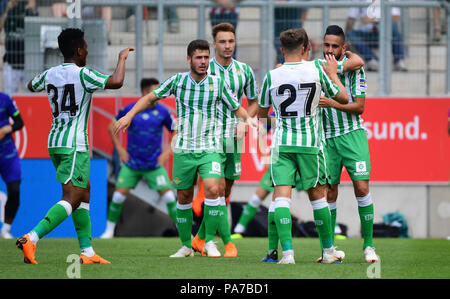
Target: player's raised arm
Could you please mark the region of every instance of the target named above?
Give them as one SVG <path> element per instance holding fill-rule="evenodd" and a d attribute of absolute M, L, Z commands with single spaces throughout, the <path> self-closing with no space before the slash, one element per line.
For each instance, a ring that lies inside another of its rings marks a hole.
<path fill-rule="evenodd" d="M 115 135 L 121 130 L 125 131 L 130 125 L 132 120 L 136 115 L 145 110 L 155 102 L 159 99 L 156 96 L 153 92 L 152 92 L 140 98 L 129 112 L 124 116 L 115 122 L 113 128 L 113 134 Z"/>
<path fill-rule="evenodd" d="M 116 68 L 114 72 L 108 79 L 105 86 L 105 89 L 118 89 L 122 87 L 125 75 L 125 62 L 129 54 L 129 52 L 134 51 L 134 48 L 126 48 L 119 53 L 119 56 Z"/>
<path fill-rule="evenodd" d="M 343 66 L 343 72 L 356 71 L 363 67 L 364 65 L 364 60 L 358 55 L 350 51 L 346 51 L 345 54 L 347 58 L 344 63 Z"/>
<path fill-rule="evenodd" d="M 326 81 L 328 81 L 328 78 L 331 79 L 332 83 L 338 87 L 338 91 L 333 90 L 333 86 L 328 87 L 331 82 L 323 82 L 327 87 L 328 93 L 332 95 L 333 99 L 334 99 L 342 104 L 345 104 L 349 102 L 349 96 L 345 88 L 339 78 L 337 74 L 337 68 L 338 64 L 336 58 L 332 55 L 326 55 L 326 64 L 322 62 L 322 67 L 326 74 L 323 79 Z"/>

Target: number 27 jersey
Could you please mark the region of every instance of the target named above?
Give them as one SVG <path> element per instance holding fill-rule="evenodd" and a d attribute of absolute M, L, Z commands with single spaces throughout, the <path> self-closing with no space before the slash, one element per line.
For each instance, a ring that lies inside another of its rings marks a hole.
<path fill-rule="evenodd" d="M 296 63 L 285 63 L 279 68 L 269 71 L 264 79 L 260 95 L 259 106 L 265 108 L 269 108 L 272 104 L 276 119 L 276 128 L 272 140 L 272 148 L 276 148 L 281 152 L 308 153 L 314 154 L 318 153 L 323 137 L 323 130 L 321 116 L 321 110 L 318 106 L 322 90 L 327 91 L 330 97 L 334 97 L 339 93 L 339 89 L 325 73 L 320 62 L 321 61 L 303 61 Z"/>
<path fill-rule="evenodd" d="M 84 152 L 89 150 L 87 129 L 88 125 L 88 120 L 93 92 L 99 89 L 104 89 L 106 83 L 109 77 L 94 70 L 84 67 L 80 67 L 71 63 L 67 63 L 49 69 L 35 77 L 32 81 L 32 87 L 35 92 L 46 90 L 52 112 L 52 125 L 48 137 L 48 148 L 50 153 L 70 153 L 74 151 L 80 151 Z"/>

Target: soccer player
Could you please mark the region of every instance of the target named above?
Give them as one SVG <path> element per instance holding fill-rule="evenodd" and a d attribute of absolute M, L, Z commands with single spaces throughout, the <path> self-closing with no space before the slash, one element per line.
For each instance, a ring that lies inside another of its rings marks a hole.
<path fill-rule="evenodd" d="M 160 199 L 166 204 L 168 213 L 172 220 L 176 223 L 176 198 L 174 193 L 171 188 L 171 183 L 164 165 L 168 159 L 171 153 L 171 146 L 168 146 L 162 153 L 161 148 L 163 127 L 166 127 L 172 135 L 176 134 L 175 127 L 176 124 L 167 108 L 160 104 L 156 103 L 135 117 L 132 121 L 127 135 L 128 141 L 126 150 L 122 145 L 119 139 L 113 132 L 113 128 L 114 122 L 121 118 L 134 106 L 135 102 L 124 107 L 108 126 L 108 132 L 114 145 L 117 150 L 120 159 L 123 164 L 119 173 L 116 184 L 116 188 L 109 207 L 106 229 L 100 238 L 112 238 L 114 235 L 114 231 L 122 210 L 123 203 L 130 190 L 134 188 L 141 179 L 145 178 L 149 188 L 156 190 L 160 194 Z M 141 92 L 143 97 L 158 87 L 159 83 L 157 79 L 151 78 L 141 80 Z"/>
<path fill-rule="evenodd" d="M 4 93 L 0 93 L 0 174 L 7 187 L 7 199 L 4 211 L 4 220 L 0 236 L 6 239 L 10 239 L 14 237 L 10 234 L 11 225 L 19 208 L 20 194 L 21 172 L 20 159 L 11 134 L 16 131 L 20 130 L 24 125 L 18 109 L 13 99 L 8 95 Z M 11 125 L 9 119 L 12 118 L 13 123 Z"/>
<path fill-rule="evenodd" d="M 327 194 L 327 199 L 332 217 L 331 227 L 335 226 L 337 213 L 336 204 L 342 168 L 344 165 L 353 183 L 354 193 L 357 200 L 363 238 L 363 251 L 366 262 L 374 262 L 378 261 L 373 244 L 373 220 L 374 214 L 373 201 L 369 189 L 371 166 L 368 141 L 361 115 L 364 111 L 366 87 L 366 81 L 364 69 L 362 67 L 355 70 L 339 74 L 339 78 L 344 84 L 349 96 L 349 103 L 344 105 L 338 102 L 325 97 L 321 98 L 319 106 L 324 108 L 324 116 L 323 121 L 326 140 L 326 148 L 328 156 L 327 167 L 331 177 L 331 187 Z M 327 28 L 324 38 L 323 51 L 325 56 L 330 55 L 341 61 L 347 61 L 346 55 L 345 35 L 342 29 L 336 25 L 332 25 Z"/>
<path fill-rule="evenodd" d="M 278 264 L 295 264 L 294 253 L 292 245 L 292 224 L 290 211 L 291 191 L 295 183 L 295 173 L 299 172 L 300 182 L 308 194 L 313 210 L 314 217 L 322 249 L 323 263 L 333 263 L 340 258 L 333 245 L 330 213 L 326 199 L 327 179 L 325 160 L 321 149 L 323 144 L 321 117 L 321 110 L 318 106 L 321 90 L 326 90 L 335 99 L 343 103 L 348 103 L 348 95 L 337 75 L 337 63 L 334 57 L 327 57 L 327 68 L 332 77 L 327 76 L 324 70 L 325 65 L 318 61 L 307 61 L 310 45 L 306 31 L 301 28 L 285 30 L 280 36 L 285 63 L 280 67 L 270 71 L 265 76 L 260 95 L 258 117 L 266 120 L 271 104 L 275 112 L 277 123 L 271 146 L 271 175 L 274 187 L 274 211 L 273 215 L 283 252 L 283 256 Z"/>
<path fill-rule="evenodd" d="M 95 253 L 91 243 L 91 223 L 89 214 L 90 188 L 89 178 L 90 172 L 90 158 L 87 131 L 89 113 L 93 92 L 100 89 L 117 89 L 122 87 L 125 74 L 125 62 L 132 48 L 126 48 L 120 52 L 116 69 L 111 76 L 102 74 L 86 66 L 88 51 L 88 46 L 84 38 L 84 32 L 75 28 L 67 28 L 62 31 L 58 37 L 59 48 L 64 58 L 64 63 L 49 69 L 38 75 L 28 83 L 28 89 L 33 92 L 47 91 L 52 113 L 52 125 L 48 137 L 48 150 L 52 161 L 56 169 L 56 178 L 62 185 L 62 199 L 49 209 L 44 218 L 28 233 L 17 240 L 16 245 L 23 251 L 25 263 L 37 264 L 35 257 L 36 243 L 71 215 L 75 228 L 81 250 L 80 262 L 85 264 L 98 263 L 111 263 Z"/>
<path fill-rule="evenodd" d="M 230 110 L 238 117 L 252 126 L 256 127 L 255 121 L 249 117 L 245 109 L 241 107 L 235 94 L 224 87 L 225 82 L 219 76 L 212 76 L 207 73 L 210 56 L 209 43 L 204 40 L 194 40 L 187 46 L 187 61 L 190 65 L 190 72 L 175 74 L 163 82 L 156 90 L 140 99 L 127 114 L 116 122 L 114 126 L 114 133 L 129 127 L 132 119 L 140 112 L 144 111 L 150 105 L 160 99 L 171 95 L 175 95 L 177 114 L 177 135 L 173 150 L 173 182 L 178 196 L 177 211 L 177 227 L 182 246 L 172 257 L 189 257 L 194 255 L 191 245 L 191 239 L 193 216 L 192 203 L 194 188 L 198 173 L 202 179 L 206 196 L 204 212 L 205 230 L 205 243 L 203 251 L 209 257 L 217 257 L 221 256 L 213 240 L 224 215 L 220 213 L 219 186 L 223 173 L 221 156 L 217 151 L 216 137 L 217 127 L 221 125 L 216 120 L 216 110 L 220 101 L 224 101 Z M 243 138 L 245 127 L 238 131 L 238 137 Z"/>
<path fill-rule="evenodd" d="M 251 67 L 244 63 L 233 59 L 236 44 L 235 35 L 235 29 L 233 25 L 229 23 L 219 23 L 212 28 L 213 45 L 215 49 L 215 57 L 210 60 L 208 72 L 211 76 L 219 76 L 232 91 L 236 93 L 239 103 L 242 104 L 242 97 L 246 96 L 248 104 L 247 111 L 251 118 L 256 116 L 258 91 L 254 73 Z M 231 238 L 226 202 L 230 195 L 232 187 L 235 181 L 240 179 L 241 173 L 241 162 L 242 140 L 237 140 L 235 133 L 239 122 L 234 114 L 224 102 L 219 102 L 217 116 L 222 128 L 219 138 L 220 142 L 219 147 L 224 175 L 221 180 L 219 192 L 220 209 L 224 216 L 219 226 L 219 233 L 223 241 L 225 249 L 224 257 L 237 257 L 237 249 Z M 204 226 L 202 222 L 198 233 L 192 242 L 192 248 L 198 252 L 202 252 L 205 237 Z"/>

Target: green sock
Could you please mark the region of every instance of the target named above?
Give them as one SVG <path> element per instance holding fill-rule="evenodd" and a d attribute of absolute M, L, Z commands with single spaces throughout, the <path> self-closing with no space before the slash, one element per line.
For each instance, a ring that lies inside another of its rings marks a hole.
<path fill-rule="evenodd" d="M 270 212 L 269 210 L 268 215 L 268 234 L 269 246 L 268 251 L 274 250 L 278 250 L 278 245 L 279 239 L 276 225 L 275 220 L 275 212 Z"/>
<path fill-rule="evenodd" d="M 334 245 L 334 235 L 336 223 L 337 211 L 337 210 L 334 206 L 334 209 L 330 209 L 331 219 L 331 229 L 332 233 L 333 243 Z"/>
<path fill-rule="evenodd" d="M 191 239 L 192 229 L 193 217 L 192 204 L 188 204 L 184 205 L 177 204 L 176 215 L 176 223 L 179 236 L 181 241 L 184 246 L 191 248 Z"/>
<path fill-rule="evenodd" d="M 90 205 L 86 204 L 82 205 L 72 213 L 72 218 L 75 228 L 81 251 L 82 250 L 88 248 L 92 246 L 91 241 L 91 221 L 89 213 L 89 206 Z"/>
<path fill-rule="evenodd" d="M 328 204 L 324 197 L 322 199 L 311 201 L 316 228 L 318 233 L 322 249 L 329 248 L 333 246 L 333 233 L 335 228 L 331 229 L 331 216 Z"/>
<path fill-rule="evenodd" d="M 203 216 L 199 229 L 197 233 L 198 237 L 203 240 L 205 239 L 205 223 L 204 218 Z"/>
<path fill-rule="evenodd" d="M 117 223 L 122 211 L 123 204 L 116 203 L 112 201 L 111 202 L 108 211 L 108 213 L 107 220 L 114 223 Z"/>
<path fill-rule="evenodd" d="M 168 202 L 166 205 L 168 213 L 168 214 L 172 220 L 176 223 L 176 201 L 171 201 L 173 202 Z"/>
<path fill-rule="evenodd" d="M 247 227 L 247 226 L 254 217 L 256 214 L 258 209 L 252 206 L 248 203 L 247 203 L 243 210 L 243 211 L 238 221 L 238 223 L 245 227 Z"/>
<path fill-rule="evenodd" d="M 362 235 L 364 240 L 363 245 L 363 249 L 364 249 L 368 246 L 373 247 L 373 225 L 374 211 L 373 204 L 363 207 L 358 207 L 359 217 L 360 215 L 361 227 Z"/>
<path fill-rule="evenodd" d="M 220 223 L 220 209 L 219 205 L 215 205 L 213 204 L 218 204 L 219 200 L 219 199 L 214 200 L 205 198 L 204 212 L 204 216 L 203 220 L 205 224 L 205 244 L 208 242 L 213 240 L 217 231 L 218 231 Z"/>
<path fill-rule="evenodd" d="M 281 197 L 276 199 L 276 203 L 274 215 L 274 219 L 276 224 L 276 227 L 283 252 L 284 251 L 293 249 L 292 242 L 292 222 L 289 205 L 290 205 L 290 198 L 283 198 Z"/>
<path fill-rule="evenodd" d="M 48 211 L 46 215 L 32 230 L 37 234 L 40 239 L 49 233 L 56 227 L 60 224 L 70 215 L 72 208 L 70 204 L 66 201 L 62 200 L 56 204 L 52 207 Z"/>
<path fill-rule="evenodd" d="M 225 202 L 225 198 L 223 198 L 223 202 L 219 205 L 219 214 L 220 220 L 218 230 L 219 234 L 221 237 L 224 245 L 229 244 L 227 243 L 232 242 L 231 236 L 231 232 L 228 217 L 228 212 L 227 207 Z"/>

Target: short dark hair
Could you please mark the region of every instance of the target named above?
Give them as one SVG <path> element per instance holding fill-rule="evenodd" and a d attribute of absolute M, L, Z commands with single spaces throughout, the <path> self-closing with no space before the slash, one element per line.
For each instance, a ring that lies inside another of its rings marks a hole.
<path fill-rule="evenodd" d="M 197 39 L 199 40 L 194 40 L 190 42 L 187 48 L 187 55 L 191 57 L 196 50 L 206 50 L 210 51 L 210 47 L 209 43 L 205 40 Z"/>
<path fill-rule="evenodd" d="M 140 83 L 141 91 L 153 85 L 159 85 L 159 81 L 155 78 L 143 78 Z"/>
<path fill-rule="evenodd" d="M 218 33 L 221 32 L 233 32 L 231 33 L 235 34 L 235 28 L 231 23 L 223 22 L 225 23 L 220 23 L 216 25 L 212 28 L 212 35 L 214 40 L 215 40 Z"/>
<path fill-rule="evenodd" d="M 84 32 L 77 28 L 67 28 L 60 33 L 58 37 L 58 45 L 61 52 L 65 58 L 70 58 L 74 57 L 76 53 L 78 48 L 83 48 L 85 40 L 84 39 Z"/>
<path fill-rule="evenodd" d="M 343 29 L 340 26 L 336 25 L 332 25 L 328 26 L 324 35 L 324 37 L 327 35 L 332 35 L 339 36 L 343 39 L 342 40 L 344 44 L 346 39 Z"/>
<path fill-rule="evenodd" d="M 283 49 L 287 52 L 292 52 L 299 49 L 303 46 L 306 50 L 307 48 L 309 43 L 309 39 L 307 34 L 305 30 L 302 28 L 293 28 L 295 29 L 290 29 L 283 31 L 280 35 L 280 41 Z"/>

